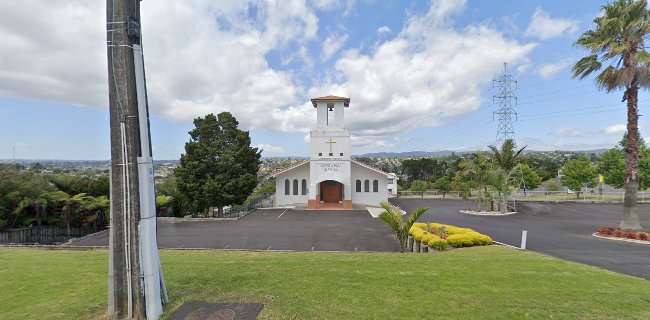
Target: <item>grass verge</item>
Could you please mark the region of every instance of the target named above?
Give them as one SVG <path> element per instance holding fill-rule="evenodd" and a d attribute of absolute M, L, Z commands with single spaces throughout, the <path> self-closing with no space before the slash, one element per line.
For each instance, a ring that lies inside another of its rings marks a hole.
<path fill-rule="evenodd" d="M 536 319 L 561 318 L 586 319 L 650 319 L 650 282 L 643 280 L 530 252 L 522 252 L 493 246 L 456 250 L 441 254 L 240 252 L 230 251 L 160 251 L 171 300 L 165 308 L 167 316 L 185 301 L 198 300 L 221 302 L 259 302 L 265 304 L 261 319 L 477 319 L 529 318 Z M 102 317 L 106 311 L 107 269 L 107 251 L 57 251 L 2 249 L 0 253 L 0 319 L 93 319 Z"/>

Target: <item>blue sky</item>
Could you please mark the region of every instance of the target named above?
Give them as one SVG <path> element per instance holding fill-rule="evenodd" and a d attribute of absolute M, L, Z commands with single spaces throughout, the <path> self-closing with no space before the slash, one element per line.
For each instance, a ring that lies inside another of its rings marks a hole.
<path fill-rule="evenodd" d="M 156 159 L 178 159 L 195 117 L 230 110 L 251 133 L 254 146 L 262 146 L 265 156 L 307 156 L 307 131 L 314 126 L 315 115 L 308 98 L 333 94 L 351 97 L 351 105 L 346 114 L 347 126 L 353 133 L 353 153 L 425 150 L 479 150 L 494 142 L 497 125 L 492 116 L 494 110 L 492 80 L 500 73 L 503 61 L 508 63 L 518 83 L 518 120 L 515 125 L 518 144 L 537 150 L 583 150 L 614 146 L 624 133 L 625 111 L 620 92 L 598 92 L 591 77 L 581 81 L 571 78 L 570 66 L 585 53 L 572 46 L 577 36 L 589 29 L 603 1 L 371 1 L 353 0 L 216 2 L 207 0 L 177 1 L 142 2 L 144 44 L 152 121 L 152 140 Z M 11 158 L 15 148 L 17 158 L 42 159 L 109 159 L 109 143 L 106 70 L 104 1 L 71 0 L 66 2 L 31 0 L 0 4 L 0 37 L 4 44 L 0 54 L 0 158 Z M 646 91 L 640 92 L 640 114 L 645 114 L 649 100 Z M 640 122 L 642 134 L 648 136 L 649 122 L 642 116 Z"/>

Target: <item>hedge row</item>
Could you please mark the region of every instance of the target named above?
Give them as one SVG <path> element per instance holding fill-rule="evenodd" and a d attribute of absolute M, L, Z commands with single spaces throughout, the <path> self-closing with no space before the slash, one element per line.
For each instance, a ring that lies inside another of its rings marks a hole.
<path fill-rule="evenodd" d="M 488 236 L 479 233 L 469 228 L 461 228 L 453 226 L 436 223 L 415 223 L 408 232 L 413 237 L 415 241 L 419 242 L 432 248 L 439 251 L 445 251 L 449 246 L 456 247 L 464 247 L 490 245 L 493 243 L 492 239 Z"/>

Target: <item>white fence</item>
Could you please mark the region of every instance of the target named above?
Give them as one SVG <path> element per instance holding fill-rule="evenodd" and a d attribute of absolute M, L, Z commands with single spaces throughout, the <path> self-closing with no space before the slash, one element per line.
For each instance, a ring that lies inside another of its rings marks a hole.
<path fill-rule="evenodd" d="M 517 190 L 512 192 L 508 195 L 509 200 L 522 201 L 581 201 L 586 202 L 591 201 L 614 202 L 622 202 L 624 199 L 624 191 L 617 191 L 599 192 L 590 190 L 578 193 L 574 192 L 558 191 L 529 191 Z M 419 191 L 399 191 L 399 197 L 406 198 L 443 199 L 443 198 L 456 199 L 463 199 L 461 192 L 453 191 L 444 194 L 438 190 L 428 190 L 423 192 Z M 650 202 L 650 192 L 639 192 L 637 196 L 637 202 Z M 483 194 L 483 199 L 501 199 L 501 195 L 496 191 L 490 190 L 487 194 Z M 476 199 L 478 196 L 478 191 L 474 189 L 471 193 L 470 199 Z"/>

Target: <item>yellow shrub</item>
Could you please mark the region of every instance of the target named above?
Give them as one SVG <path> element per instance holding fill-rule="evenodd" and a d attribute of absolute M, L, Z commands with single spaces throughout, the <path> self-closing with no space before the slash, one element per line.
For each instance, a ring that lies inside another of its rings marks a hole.
<path fill-rule="evenodd" d="M 419 223 L 417 222 L 413 224 L 412 227 L 416 227 L 421 229 L 425 229 L 427 226 L 427 224 L 425 223 Z"/>
<path fill-rule="evenodd" d="M 474 243 L 473 238 L 471 235 L 467 234 L 453 234 L 455 235 L 451 235 L 446 239 L 448 244 L 454 247 L 465 247 L 472 246 Z"/>
<path fill-rule="evenodd" d="M 413 235 L 415 231 L 416 230 L 420 230 L 424 231 L 424 228 L 418 227 L 420 226 L 413 225 L 409 230 L 409 235 L 410 235 L 414 236 Z"/>
<path fill-rule="evenodd" d="M 461 228 L 453 226 L 448 226 L 445 228 L 447 228 L 449 235 L 464 234 L 475 232 L 471 229 L 467 228 Z"/>
<path fill-rule="evenodd" d="M 424 234 L 421 238 L 420 242 L 424 244 L 425 245 L 427 245 L 432 238 L 437 236 L 434 235 L 429 233 L 424 233 Z"/>
<path fill-rule="evenodd" d="M 432 235 L 427 243 L 429 247 L 434 249 L 438 251 L 443 251 L 447 250 L 448 244 L 445 240 L 435 235 Z"/>
<path fill-rule="evenodd" d="M 430 223 L 429 226 L 432 229 L 437 229 L 443 226 L 447 227 L 448 226 L 438 223 Z"/>
<path fill-rule="evenodd" d="M 413 233 L 412 235 L 415 240 L 416 241 L 421 242 L 421 240 L 425 233 L 422 229 L 416 228 Z"/>
<path fill-rule="evenodd" d="M 472 237 L 474 244 L 475 245 L 479 245 L 481 246 L 486 245 L 490 245 L 494 242 L 493 241 L 489 236 L 481 234 L 477 232 L 473 232 L 468 234 Z"/>

